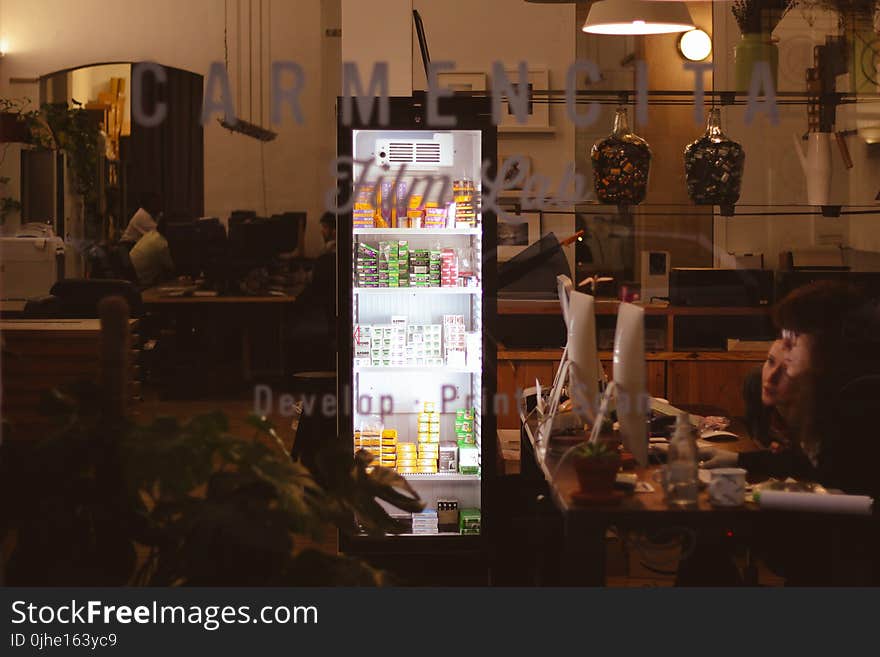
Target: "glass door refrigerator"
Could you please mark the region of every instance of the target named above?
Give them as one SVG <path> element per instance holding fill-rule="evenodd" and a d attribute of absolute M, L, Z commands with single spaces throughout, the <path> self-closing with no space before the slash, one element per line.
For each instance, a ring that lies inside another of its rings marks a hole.
<path fill-rule="evenodd" d="M 480 205 L 483 163 L 494 173 L 497 135 L 488 98 L 456 97 L 441 99 L 440 114 L 455 116 L 455 127 L 432 127 L 428 122 L 424 95 L 391 99 L 390 122 L 384 126 L 359 120 L 355 104 L 355 120 L 348 126 L 338 117 L 338 155 L 352 160 L 351 166 L 341 166 L 339 198 L 350 202 L 337 221 L 339 346 L 338 378 L 340 438 L 373 454 L 375 464 L 398 471 L 427 503 L 423 513 L 407 514 L 388 508 L 406 527 L 402 534 L 377 538 L 359 534 L 342 538 L 341 549 L 354 554 L 377 552 L 407 553 L 485 551 L 485 537 L 492 523 L 489 484 L 494 473 L 496 433 L 492 404 L 496 388 L 496 358 L 494 336 L 496 257 L 496 218 Z"/>

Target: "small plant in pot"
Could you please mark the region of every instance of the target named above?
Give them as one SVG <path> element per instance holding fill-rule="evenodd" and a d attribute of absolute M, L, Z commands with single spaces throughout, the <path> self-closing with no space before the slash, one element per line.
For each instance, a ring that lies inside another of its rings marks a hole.
<path fill-rule="evenodd" d="M 573 455 L 574 465 L 580 487 L 580 498 L 612 498 L 615 493 L 614 487 L 615 479 L 621 465 L 621 457 L 615 443 L 600 439 L 594 442 L 588 442 L 578 447 Z"/>

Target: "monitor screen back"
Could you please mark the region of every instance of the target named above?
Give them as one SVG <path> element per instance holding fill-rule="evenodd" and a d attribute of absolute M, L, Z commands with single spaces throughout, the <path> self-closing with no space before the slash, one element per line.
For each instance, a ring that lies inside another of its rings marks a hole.
<path fill-rule="evenodd" d="M 628 303 L 621 303 L 618 310 L 613 357 L 613 375 L 617 412 L 621 435 L 625 446 L 641 465 L 647 465 L 648 442 L 647 425 L 650 403 L 646 387 L 646 373 L 644 323 L 644 308 Z"/>

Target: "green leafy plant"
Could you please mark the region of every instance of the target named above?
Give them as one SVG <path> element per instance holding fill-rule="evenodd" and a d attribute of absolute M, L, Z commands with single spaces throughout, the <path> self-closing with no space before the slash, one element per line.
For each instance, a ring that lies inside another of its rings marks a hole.
<path fill-rule="evenodd" d="M 0 448 L 0 542 L 6 537 L 15 544 L 5 568 L 7 585 L 162 585 L 242 586 L 309 585 L 374 585 L 384 583 L 386 575 L 357 560 L 308 548 L 307 538 L 315 539 L 328 523 L 351 532 L 355 515 L 366 532 L 376 534 L 401 530 L 376 500 L 380 498 L 408 512 L 419 511 L 425 506 L 403 478 L 392 471 L 377 467 L 368 472 L 370 457 L 339 446 L 321 453 L 314 472 L 290 459 L 272 425 L 258 417 L 248 419 L 255 435 L 243 438 L 230 434 L 227 418 L 220 412 L 201 415 L 184 422 L 167 416 L 141 425 L 103 408 L 101 389 L 89 383 L 53 392 L 44 402 L 44 412 L 55 420 L 56 429 L 44 437 L 5 441 Z"/>
<path fill-rule="evenodd" d="M 94 233 L 100 224 L 98 186 L 99 127 L 87 111 L 77 103 L 44 103 L 37 109 L 31 109 L 32 103 L 28 98 L 16 99 L 0 98 L 0 112 L 14 114 L 26 127 L 26 143 L 36 147 L 62 151 L 66 154 L 72 190 L 83 197 L 87 232 Z"/>
<path fill-rule="evenodd" d="M 0 225 L 4 224 L 8 215 L 18 212 L 20 212 L 22 206 L 19 201 L 11 197 L 3 197 L 0 201 Z"/>
<path fill-rule="evenodd" d="M 76 104 L 70 106 L 66 103 L 44 103 L 37 117 L 38 127 L 34 132 L 35 143 L 43 147 L 63 151 L 68 154 L 70 168 L 73 173 L 73 185 L 75 192 L 83 196 L 87 204 L 95 202 L 97 191 L 97 170 L 99 134 L 98 126 L 86 110 Z"/>
<path fill-rule="evenodd" d="M 577 457 L 603 462 L 609 462 L 619 459 L 619 453 L 606 442 L 601 440 L 594 442 L 588 442 L 578 447 L 575 453 Z"/>

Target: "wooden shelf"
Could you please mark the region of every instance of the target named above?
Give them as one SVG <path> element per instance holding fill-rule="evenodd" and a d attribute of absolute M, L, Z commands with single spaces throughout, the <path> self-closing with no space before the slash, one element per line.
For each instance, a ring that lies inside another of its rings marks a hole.
<path fill-rule="evenodd" d="M 678 315 L 699 316 L 756 316 L 767 315 L 771 312 L 769 306 L 750 307 L 672 306 L 668 304 L 644 304 L 645 315 L 656 316 L 674 316 Z M 554 299 L 524 299 L 498 298 L 497 303 L 497 311 L 499 315 L 561 315 L 561 308 L 559 302 Z M 606 300 L 600 299 L 595 302 L 595 314 L 600 315 L 616 315 L 620 304 L 617 300 Z"/>
<path fill-rule="evenodd" d="M 646 351 L 645 355 L 646 361 L 763 361 L 766 357 L 766 352 L 736 351 Z M 562 348 L 543 348 L 541 349 L 498 349 L 497 356 L 497 361 L 559 361 L 562 355 Z M 599 351 L 599 360 L 608 361 L 613 360 L 613 351 Z"/>
<path fill-rule="evenodd" d="M 551 136 L 556 134 L 556 127 L 552 126 L 544 127 L 522 126 L 499 126 L 497 131 L 499 137 L 506 135 L 526 135 L 530 134 L 539 135 L 549 135 Z"/>

